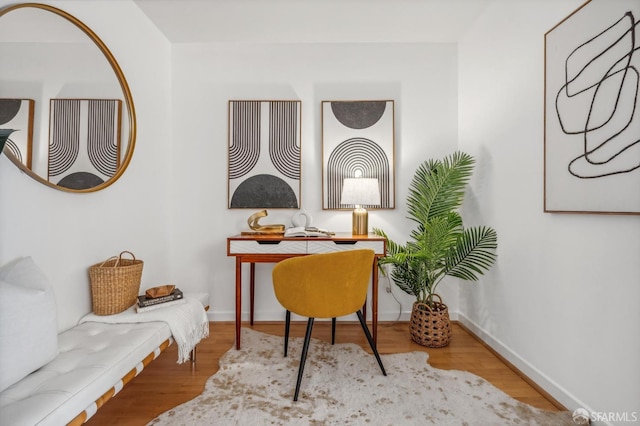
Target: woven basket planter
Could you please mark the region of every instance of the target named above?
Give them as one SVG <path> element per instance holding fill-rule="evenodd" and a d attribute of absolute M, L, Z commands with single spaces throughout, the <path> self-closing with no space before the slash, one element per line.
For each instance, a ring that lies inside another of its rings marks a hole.
<path fill-rule="evenodd" d="M 436 302 L 434 299 L 432 307 L 427 304 L 418 302 L 414 302 L 410 322 L 410 334 L 413 341 L 423 346 L 435 348 L 443 347 L 449 345 L 451 338 L 451 328 L 448 307 L 443 303 L 438 295 L 434 295 L 441 301 Z"/>

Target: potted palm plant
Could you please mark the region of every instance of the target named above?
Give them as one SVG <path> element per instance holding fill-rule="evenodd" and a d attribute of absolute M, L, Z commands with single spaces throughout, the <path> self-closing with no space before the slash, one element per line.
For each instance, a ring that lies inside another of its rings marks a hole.
<path fill-rule="evenodd" d="M 474 281 L 494 264 L 496 259 L 497 235 L 494 229 L 484 226 L 465 228 L 459 210 L 462 204 L 467 184 L 472 174 L 475 161 L 473 157 L 465 153 L 457 151 L 441 160 L 430 159 L 422 163 L 417 170 L 410 185 L 407 202 L 409 217 L 417 226 L 410 234 L 411 240 L 404 244 L 395 243 L 380 229 L 374 228 L 374 233 L 385 238 L 387 242 L 388 255 L 380 259 L 379 265 L 389 264 L 394 265 L 390 275 L 394 283 L 403 291 L 415 297 L 410 324 L 411 339 L 420 344 L 429 347 L 442 347 L 450 344 L 451 330 L 447 306 L 435 291 L 445 277 L 450 276 L 465 280 Z"/>

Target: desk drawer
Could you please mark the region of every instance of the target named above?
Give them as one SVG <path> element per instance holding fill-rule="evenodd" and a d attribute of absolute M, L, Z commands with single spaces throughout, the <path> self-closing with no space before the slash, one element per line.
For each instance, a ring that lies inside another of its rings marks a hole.
<path fill-rule="evenodd" d="M 364 241 L 346 240 L 342 241 L 337 239 L 331 240 L 314 241 L 312 240 L 308 241 L 308 245 L 307 249 L 309 254 L 337 252 L 341 251 L 359 249 L 372 249 L 377 255 L 384 255 L 384 241 Z"/>
<path fill-rule="evenodd" d="M 253 240 L 247 241 L 235 240 L 231 240 L 229 244 L 229 255 L 240 254 L 307 254 L 307 241 L 271 240 Z"/>

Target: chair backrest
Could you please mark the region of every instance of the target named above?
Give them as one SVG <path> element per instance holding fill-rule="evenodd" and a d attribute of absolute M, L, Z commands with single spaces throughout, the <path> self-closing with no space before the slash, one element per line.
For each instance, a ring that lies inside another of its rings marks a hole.
<path fill-rule="evenodd" d="M 317 318 L 332 318 L 352 314 L 362 307 L 365 302 L 373 265 L 374 251 L 367 249 L 358 249 L 331 253 L 310 255 L 291 258 L 281 261 L 274 266 L 272 274 L 275 296 L 285 309 L 302 316 Z"/>

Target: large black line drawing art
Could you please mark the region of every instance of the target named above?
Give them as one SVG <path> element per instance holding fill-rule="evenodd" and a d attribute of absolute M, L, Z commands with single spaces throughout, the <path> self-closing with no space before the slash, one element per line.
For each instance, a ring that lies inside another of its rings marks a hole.
<path fill-rule="evenodd" d="M 545 39 L 545 211 L 634 214 L 640 212 L 640 109 L 638 103 L 640 88 L 640 26 L 637 19 L 640 14 L 638 2 L 624 1 L 611 4 L 604 1 L 591 0 L 547 33 Z"/>
<path fill-rule="evenodd" d="M 229 101 L 228 191 L 228 208 L 300 208 L 301 168 L 301 101 Z"/>

